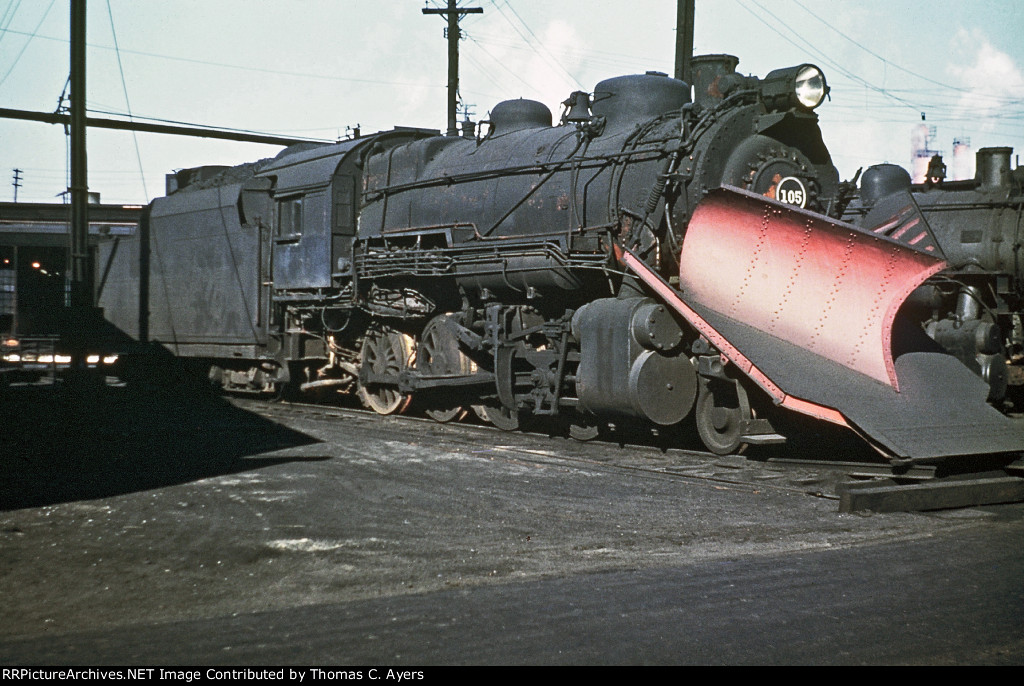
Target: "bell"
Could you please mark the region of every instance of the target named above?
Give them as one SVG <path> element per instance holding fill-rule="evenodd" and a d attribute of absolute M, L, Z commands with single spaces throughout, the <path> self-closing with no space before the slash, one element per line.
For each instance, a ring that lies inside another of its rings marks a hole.
<path fill-rule="evenodd" d="M 591 119 L 590 106 L 590 97 L 588 93 L 581 91 L 576 91 L 571 93 L 568 99 L 562 103 L 567 108 L 562 117 L 562 123 L 583 123 L 587 122 Z"/>
<path fill-rule="evenodd" d="M 946 177 L 947 166 L 944 163 L 941 155 L 937 154 L 930 159 L 926 175 L 927 181 L 934 184 L 941 183 Z"/>

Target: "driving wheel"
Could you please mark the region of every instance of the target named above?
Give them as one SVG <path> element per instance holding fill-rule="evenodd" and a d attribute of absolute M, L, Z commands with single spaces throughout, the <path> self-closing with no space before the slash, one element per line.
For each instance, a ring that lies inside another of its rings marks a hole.
<path fill-rule="evenodd" d="M 416 369 L 426 375 L 451 375 L 470 374 L 473 370 L 472 362 L 460 350 L 458 341 L 446 324 L 448 315 L 439 315 L 428 322 L 421 335 L 416 360 Z M 434 395 L 429 409 L 425 410 L 426 414 L 438 422 L 448 422 L 464 417 L 467 411 L 460 405 L 449 402 L 441 395 Z"/>
<path fill-rule="evenodd" d="M 372 380 L 360 385 L 359 395 L 365 406 L 380 414 L 384 415 L 405 411 L 411 399 L 411 394 L 402 393 L 394 383 L 383 382 L 375 379 L 385 375 L 395 377 L 408 367 L 412 354 L 412 341 L 410 337 L 391 329 L 378 328 L 368 331 L 363 341 L 361 351 L 361 368 Z"/>

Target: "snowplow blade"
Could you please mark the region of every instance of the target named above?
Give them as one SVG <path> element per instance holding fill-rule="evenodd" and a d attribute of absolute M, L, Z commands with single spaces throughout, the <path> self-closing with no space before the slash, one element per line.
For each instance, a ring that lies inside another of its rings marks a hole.
<path fill-rule="evenodd" d="M 910 293 L 946 264 L 935 252 L 736 189 L 722 189 L 709 194 L 694 211 L 683 241 L 679 290 L 673 289 L 634 254 L 626 251 L 623 262 L 781 406 L 854 429 L 887 456 L 907 460 L 927 460 L 942 457 L 1024 451 L 1024 437 L 1019 427 L 986 403 L 987 384 L 924 335 L 920 328 L 898 320 L 897 312 Z"/>
<path fill-rule="evenodd" d="M 680 289 L 694 301 L 725 316 L 824 357 L 899 391 L 892 355 L 891 331 L 896 312 L 911 292 L 946 263 L 932 255 L 870 233 L 742 191 L 720 190 L 708 196 L 698 207 L 688 227 L 682 250 Z"/>

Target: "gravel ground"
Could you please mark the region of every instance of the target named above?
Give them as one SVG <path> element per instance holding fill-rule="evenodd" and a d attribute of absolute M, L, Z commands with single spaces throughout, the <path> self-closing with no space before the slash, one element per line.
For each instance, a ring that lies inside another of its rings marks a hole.
<path fill-rule="evenodd" d="M 11 388 L 0 406 L 5 433 L 0 490 L 0 583 L 5 599 L 0 638 L 20 639 L 95 629 L 214 617 L 619 570 L 655 569 L 664 566 L 914 540 L 989 526 L 1020 527 L 1024 508 L 1015 505 L 924 514 L 901 513 L 869 516 L 838 513 L 836 501 L 781 487 L 770 470 L 732 481 L 707 477 L 716 467 L 693 453 L 624 447 L 369 415 L 344 418 L 310 413 L 272 420 L 224 400 L 108 388 L 87 398 L 46 387 Z M 674 473 L 644 469 L 645 463 L 675 466 Z"/>

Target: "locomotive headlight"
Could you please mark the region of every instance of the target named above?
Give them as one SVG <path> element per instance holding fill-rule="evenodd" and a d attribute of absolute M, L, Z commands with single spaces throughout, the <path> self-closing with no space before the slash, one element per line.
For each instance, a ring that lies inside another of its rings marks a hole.
<path fill-rule="evenodd" d="M 803 64 L 798 66 L 776 70 L 767 75 L 760 85 L 762 97 L 767 107 L 778 110 L 787 109 L 794 106 L 811 111 L 820 105 L 829 91 L 825 77 L 817 66 L 810 64 Z"/>
<path fill-rule="evenodd" d="M 794 92 L 799 103 L 808 109 L 813 109 L 821 104 L 828 92 L 828 88 L 823 73 L 814 65 L 803 65 L 797 75 L 795 81 Z"/>

